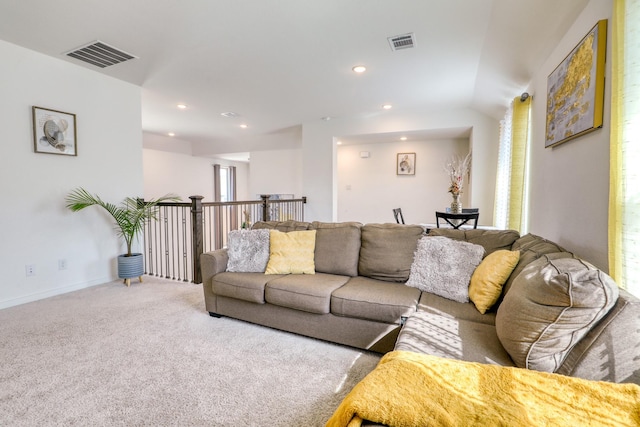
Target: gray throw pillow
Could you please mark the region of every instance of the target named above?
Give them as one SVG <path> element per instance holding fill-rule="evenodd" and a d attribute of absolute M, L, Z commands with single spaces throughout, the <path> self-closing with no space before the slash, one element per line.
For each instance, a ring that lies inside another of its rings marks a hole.
<path fill-rule="evenodd" d="M 229 232 L 227 245 L 228 247 L 228 256 L 227 271 L 232 272 L 264 272 L 269 260 L 269 245 L 270 241 L 269 236 L 271 232 L 267 229 L 260 229 L 258 230 L 235 230 Z"/>
<path fill-rule="evenodd" d="M 427 236 L 419 239 L 407 285 L 428 292 L 459 302 L 469 302 L 469 285 L 471 277 L 477 266 L 481 263 L 485 251 L 482 246 L 470 243 L 437 236 L 431 237 Z"/>
<path fill-rule="evenodd" d="M 593 266 L 580 259 L 568 257 L 566 253 L 556 253 L 545 255 L 531 263 L 517 276 L 499 308 L 496 317 L 496 332 L 501 343 L 518 367 L 550 372 L 558 370 L 571 350 L 609 311 L 615 304 L 619 294 L 617 286 L 613 279 Z"/>

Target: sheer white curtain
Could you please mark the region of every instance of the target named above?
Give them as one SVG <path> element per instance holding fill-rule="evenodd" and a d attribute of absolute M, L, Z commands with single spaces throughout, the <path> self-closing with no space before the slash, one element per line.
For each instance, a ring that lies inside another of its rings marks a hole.
<path fill-rule="evenodd" d="M 496 183 L 494 214 L 494 225 L 502 230 L 507 227 L 509 212 L 509 196 L 512 140 L 511 129 L 513 110 L 513 101 L 500 123 L 500 137 Z"/>
<path fill-rule="evenodd" d="M 640 0 L 615 0 L 613 19 L 612 86 L 612 103 L 610 189 L 609 238 L 609 272 L 620 285 L 640 297 L 640 29 L 638 25 L 640 21 Z"/>
<path fill-rule="evenodd" d="M 523 234 L 527 233 L 528 221 L 528 159 L 531 119 L 531 96 L 516 97 L 512 102 L 500 126 L 501 137 L 499 152 L 494 213 L 494 222 L 497 227 L 516 230 Z"/>

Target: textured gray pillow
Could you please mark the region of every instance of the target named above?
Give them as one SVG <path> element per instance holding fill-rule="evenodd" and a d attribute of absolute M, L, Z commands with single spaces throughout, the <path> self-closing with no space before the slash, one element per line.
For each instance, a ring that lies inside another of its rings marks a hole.
<path fill-rule="evenodd" d="M 269 260 L 269 245 L 270 241 L 269 236 L 270 231 L 267 229 L 261 229 L 257 230 L 238 230 L 230 231 L 228 237 L 228 253 L 229 259 L 227 265 L 227 271 L 232 272 L 264 272 Z"/>
<path fill-rule="evenodd" d="M 469 302 L 469 294 L 468 290 L 471 277 L 476 268 L 481 262 L 485 251 L 482 246 L 470 243 L 437 236 L 431 237 L 427 236 L 419 239 L 407 285 L 428 292 L 459 302 Z"/>
<path fill-rule="evenodd" d="M 566 253 L 547 254 L 530 263 L 513 282 L 510 290 L 499 307 L 496 316 L 496 332 L 501 343 L 518 367 L 550 372 L 555 372 L 561 365 L 569 352 L 614 305 L 618 297 L 618 287 L 611 277 L 582 260 L 575 258 L 568 258 Z"/>

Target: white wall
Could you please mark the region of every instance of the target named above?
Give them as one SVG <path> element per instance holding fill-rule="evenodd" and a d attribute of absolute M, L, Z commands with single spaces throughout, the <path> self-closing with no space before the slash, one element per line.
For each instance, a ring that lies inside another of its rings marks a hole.
<path fill-rule="evenodd" d="M 236 166 L 236 180 L 237 200 L 253 200 L 248 191 L 248 163 L 226 161 L 228 160 L 197 157 L 186 154 L 155 150 L 144 148 L 143 153 L 144 185 L 144 197 L 147 199 L 159 197 L 168 193 L 176 194 L 185 201 L 189 202 L 189 196 L 200 195 L 204 197 L 203 202 L 214 202 L 213 164 L 219 164 L 223 166 Z"/>
<path fill-rule="evenodd" d="M 471 174 L 471 188 L 467 188 L 468 205 L 479 208 L 483 224 L 493 224 L 493 207 L 495 195 L 495 181 L 499 136 L 499 123 L 494 119 L 472 110 L 446 110 L 430 112 L 386 112 L 378 116 L 352 119 L 336 119 L 326 122 L 320 120 L 303 124 L 302 182 L 304 195 L 309 197 L 305 210 L 305 216 L 308 220 L 331 221 L 337 220 L 339 207 L 338 198 L 338 172 L 335 140 L 341 136 L 394 132 L 407 132 L 428 129 L 454 129 L 471 128 L 470 146 L 474 156 Z M 371 187 L 373 197 L 378 189 Z M 387 208 L 381 209 L 382 216 Z"/>
<path fill-rule="evenodd" d="M 302 153 L 300 149 L 290 149 L 286 150 L 260 151 L 251 151 L 250 160 L 250 171 L 249 194 L 248 200 L 255 200 L 259 194 L 293 194 L 297 198 L 308 195 L 303 192 L 303 188 L 301 180 L 302 174 Z"/>
<path fill-rule="evenodd" d="M 73 188 L 81 186 L 109 201 L 119 202 L 123 197 L 142 195 L 141 88 L 99 74 L 81 67 L 0 41 L 0 56 L 4 59 L 0 71 L 0 115 L 2 119 L 4 148 L 0 157 L 0 225 L 0 254 L 3 276 L 0 286 L 0 308 L 106 282 L 117 278 L 116 256 L 124 250 L 124 244 L 117 238 L 108 217 L 95 207 L 74 214 L 65 208 L 64 197 Z M 34 153 L 31 109 L 33 105 L 76 114 L 78 157 Z M 36 266 L 36 276 L 26 277 L 25 267 L 28 263 Z M 67 270 L 58 270 L 59 259 L 67 260 Z"/>
<path fill-rule="evenodd" d="M 123 251 L 123 244 L 115 235 L 108 217 L 96 209 L 73 214 L 64 208 L 64 197 L 73 187 L 82 186 L 110 201 L 118 202 L 125 196 L 155 196 L 170 191 L 190 193 L 192 188 L 170 190 L 171 182 L 153 188 L 161 180 L 155 168 L 156 179 L 151 184 L 143 179 L 143 167 L 148 170 L 147 159 L 167 161 L 160 152 L 146 153 L 143 161 L 140 103 L 141 88 L 99 74 L 87 69 L 0 41 L 3 64 L 0 70 L 0 113 L 2 118 L 5 149 L 0 157 L 0 222 L 0 254 L 4 276 L 0 289 L 0 308 L 112 280 L 116 277 L 115 257 Z M 541 69 L 536 71 L 528 92 L 534 95 L 531 160 L 530 231 L 554 240 L 606 270 L 608 181 L 609 175 L 610 84 L 607 80 L 604 128 L 552 149 L 544 149 L 546 78 L 599 19 L 611 18 L 612 0 L 592 0 Z M 306 220 L 356 219 L 352 207 L 341 211 L 341 182 L 335 138 L 345 135 L 472 127 L 470 144 L 474 154 L 472 181 L 465 204 L 480 208 L 483 223 L 492 223 L 498 140 L 498 121 L 471 110 L 425 112 L 384 112 L 377 116 L 304 123 L 302 133 L 302 149 L 252 152 L 246 199 L 262 193 L 288 193 L 310 197 L 306 209 Z M 31 110 L 33 105 L 77 113 L 78 157 L 33 153 Z M 36 276 L 25 277 L 25 264 L 36 265 Z M 58 259 L 66 259 L 67 270 L 58 270 Z M 392 218 L 385 204 L 379 218 Z M 403 206 L 409 222 L 414 222 L 412 213 Z M 195 160 L 180 159 L 188 169 Z M 207 159 L 201 170 L 209 170 L 211 160 Z M 427 212 L 433 207 L 417 207 Z M 206 192 L 200 188 L 193 188 L 194 192 Z M 377 189 L 370 187 L 371 198 Z"/>
<path fill-rule="evenodd" d="M 444 165 L 453 155 L 464 156 L 469 152 L 469 139 L 458 140 L 437 140 L 396 142 L 338 146 L 337 153 L 338 221 L 356 221 L 366 223 L 394 222 L 391 209 L 401 207 L 406 223 L 435 223 L 435 210 L 443 210 L 450 205 L 452 199 L 448 190 L 450 183 L 444 169 Z M 416 152 L 416 162 L 415 175 L 396 175 L 396 154 L 402 152 Z M 468 183 L 466 177 L 461 201 L 465 207 L 469 207 L 469 191 L 466 191 Z M 360 152 L 368 152 L 371 157 L 365 158 L 360 156 Z"/>
<path fill-rule="evenodd" d="M 533 94 L 530 207 L 530 231 L 555 241 L 604 270 L 608 270 L 607 249 L 608 194 L 609 176 L 609 148 L 611 87 L 610 79 L 606 79 L 605 94 L 604 127 L 553 148 L 544 148 L 546 120 L 545 114 L 546 104 L 547 77 L 600 19 L 611 19 L 612 0 L 592 0 L 572 26 L 542 68 L 535 75 L 529 93 Z M 609 20 L 607 57 L 610 58 L 611 47 L 611 23 Z M 610 75 L 610 62 L 608 58 L 606 75 Z"/>

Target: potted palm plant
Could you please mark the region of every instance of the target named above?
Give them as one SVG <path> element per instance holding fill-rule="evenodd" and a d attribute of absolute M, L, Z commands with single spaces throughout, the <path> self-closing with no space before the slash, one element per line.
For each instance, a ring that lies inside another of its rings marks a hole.
<path fill-rule="evenodd" d="M 164 202 L 175 202 L 180 201 L 179 197 L 169 194 L 159 198 L 146 201 L 139 199 L 127 197 L 118 205 L 102 201 L 97 195 L 93 195 L 82 188 L 77 188 L 66 196 L 66 207 L 75 212 L 94 205 L 104 208 L 113 218 L 116 224 L 116 233 L 126 241 L 127 253 L 118 256 L 118 277 L 124 279 L 125 284 L 129 287 L 131 278 L 137 277 L 142 281 L 141 277 L 144 271 L 143 257 L 141 253 L 132 253 L 132 245 L 134 238 L 143 230 L 146 220 L 157 219 L 158 204 Z"/>

